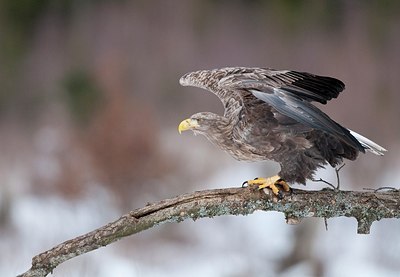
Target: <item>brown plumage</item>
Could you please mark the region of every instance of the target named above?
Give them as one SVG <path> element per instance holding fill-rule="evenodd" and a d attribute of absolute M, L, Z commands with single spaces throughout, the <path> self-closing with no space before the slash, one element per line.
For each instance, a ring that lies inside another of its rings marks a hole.
<path fill-rule="evenodd" d="M 223 116 L 207 112 L 198 113 L 180 124 L 180 131 L 190 129 L 208 138 L 211 142 L 227 152 L 237 159 L 250 161 L 273 160 L 279 163 L 281 167 L 279 176 L 288 182 L 295 182 L 305 184 L 306 179 L 311 179 L 316 169 L 329 163 L 333 167 L 341 163 L 343 159 L 355 160 L 360 152 L 367 150 L 381 156 L 385 149 L 360 135 L 339 125 L 310 102 L 315 101 L 325 104 L 330 100 L 337 97 L 344 88 L 344 84 L 340 80 L 301 72 L 260 68 L 231 67 L 221 69 L 197 71 L 186 74 L 180 80 L 181 85 L 198 87 L 208 90 L 217 95 L 224 105 L 225 111 Z"/>

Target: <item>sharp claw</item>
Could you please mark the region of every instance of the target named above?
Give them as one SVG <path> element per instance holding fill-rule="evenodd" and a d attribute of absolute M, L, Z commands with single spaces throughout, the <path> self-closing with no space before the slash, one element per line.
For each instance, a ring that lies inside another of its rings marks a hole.
<path fill-rule="evenodd" d="M 242 188 L 255 185 L 259 190 L 261 190 L 265 188 L 269 188 L 278 199 L 280 200 L 284 199 L 286 195 L 292 195 L 292 190 L 290 186 L 286 183 L 284 179 L 283 179 L 278 176 L 272 176 L 274 177 L 264 178 L 255 178 L 252 180 L 248 180 L 242 183 Z"/>

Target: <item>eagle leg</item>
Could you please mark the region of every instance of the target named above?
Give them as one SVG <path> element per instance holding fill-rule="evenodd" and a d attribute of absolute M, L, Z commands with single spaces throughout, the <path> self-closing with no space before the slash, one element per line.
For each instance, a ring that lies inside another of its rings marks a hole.
<path fill-rule="evenodd" d="M 256 178 L 253 180 L 249 180 L 244 182 L 243 184 L 253 185 L 257 185 L 259 190 L 266 188 L 267 188 L 271 189 L 274 195 L 278 197 L 278 199 L 283 199 L 285 194 L 284 192 L 291 194 L 292 190 L 290 186 L 281 177 L 277 175 L 274 176 L 266 178 Z"/>

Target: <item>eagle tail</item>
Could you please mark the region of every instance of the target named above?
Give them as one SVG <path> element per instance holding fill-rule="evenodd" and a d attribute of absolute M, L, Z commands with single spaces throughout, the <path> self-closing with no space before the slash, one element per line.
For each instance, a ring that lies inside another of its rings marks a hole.
<path fill-rule="evenodd" d="M 352 135 L 357 139 L 366 150 L 371 152 L 377 155 L 383 156 L 384 154 L 387 150 L 381 146 L 377 144 L 365 137 L 351 130 L 349 130 L 351 134 Z"/>

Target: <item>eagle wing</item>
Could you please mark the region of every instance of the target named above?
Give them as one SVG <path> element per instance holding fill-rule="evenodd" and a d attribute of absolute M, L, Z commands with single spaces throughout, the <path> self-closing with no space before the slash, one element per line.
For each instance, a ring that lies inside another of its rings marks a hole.
<path fill-rule="evenodd" d="M 365 152 L 364 148 L 356 138 L 348 130 L 337 123 L 310 102 L 316 101 L 323 104 L 332 99 L 337 97 L 344 88 L 344 84 L 341 81 L 334 78 L 293 71 L 279 71 L 268 69 L 252 68 L 238 74 L 234 74 L 228 75 L 220 79 L 218 86 L 227 90 L 246 90 L 250 92 L 257 98 L 271 105 L 278 113 L 291 118 L 304 125 L 330 134 L 353 146 L 363 152 Z"/>
<path fill-rule="evenodd" d="M 344 90 L 345 86 L 343 82 L 335 78 L 315 75 L 310 73 L 284 70 L 276 70 L 264 68 L 239 68 L 243 70 L 236 72 L 232 72 L 219 80 L 218 84 L 220 88 L 243 89 L 254 89 L 262 91 L 266 89 L 277 88 L 307 101 L 316 101 L 323 104 L 326 104 L 328 100 L 338 97 L 339 93 Z"/>

